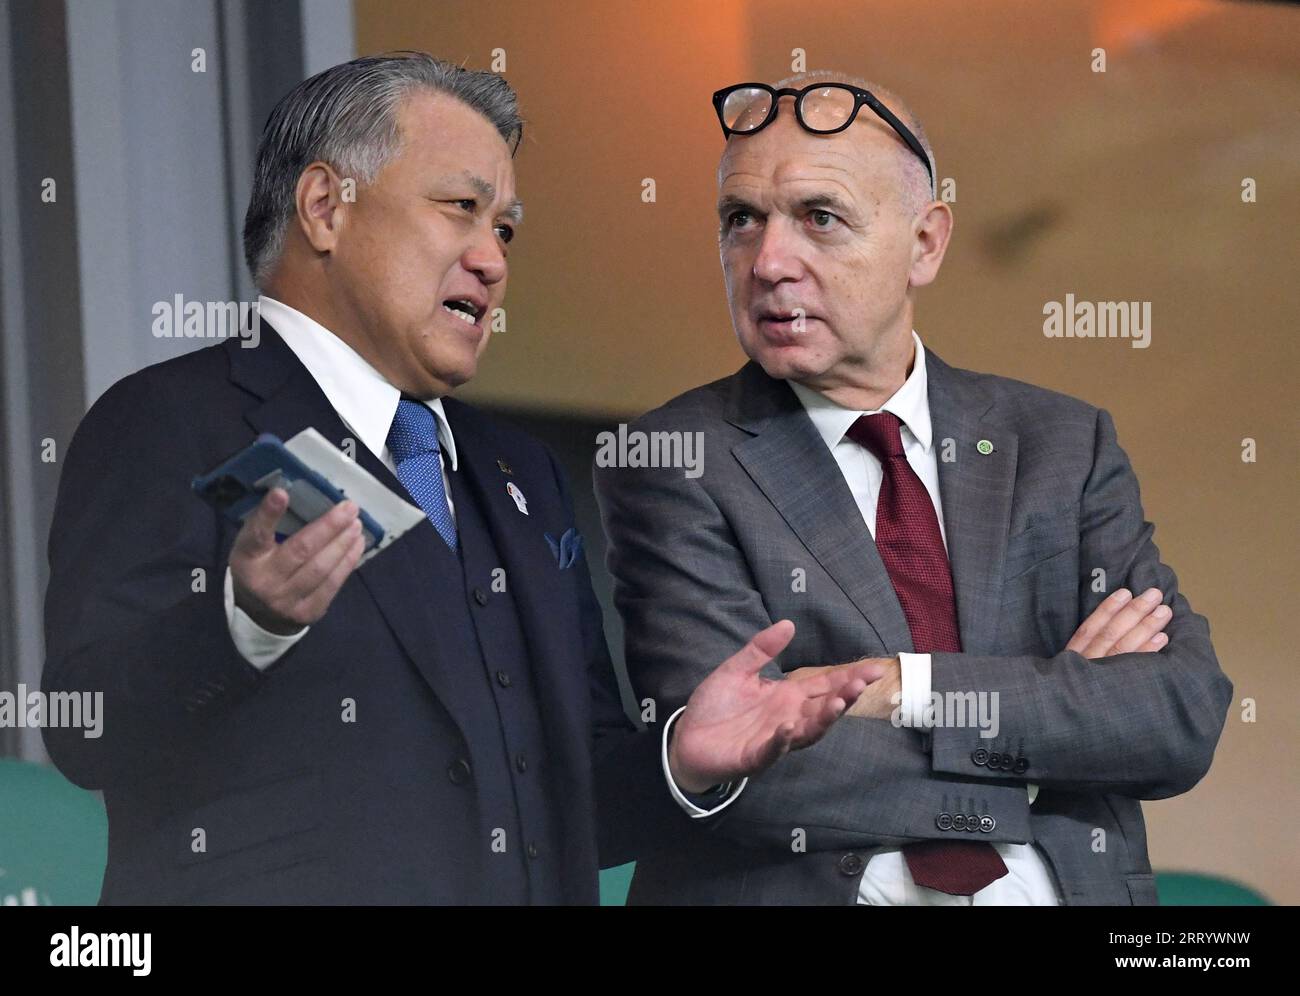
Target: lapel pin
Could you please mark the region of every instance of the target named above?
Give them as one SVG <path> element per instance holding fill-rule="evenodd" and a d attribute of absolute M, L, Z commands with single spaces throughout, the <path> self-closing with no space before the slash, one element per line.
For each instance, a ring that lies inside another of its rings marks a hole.
<path fill-rule="evenodd" d="M 503 459 L 498 459 L 497 464 L 500 470 L 507 475 L 513 475 L 513 470 Z"/>
<path fill-rule="evenodd" d="M 508 482 L 506 486 L 506 491 L 514 501 L 519 511 L 523 514 L 528 515 L 527 505 L 527 501 L 521 490 L 512 482 Z"/>
<path fill-rule="evenodd" d="M 994 451 L 994 447 L 991 441 L 986 439 L 982 439 L 977 442 L 976 447 L 977 451 L 982 455 L 989 455 Z"/>

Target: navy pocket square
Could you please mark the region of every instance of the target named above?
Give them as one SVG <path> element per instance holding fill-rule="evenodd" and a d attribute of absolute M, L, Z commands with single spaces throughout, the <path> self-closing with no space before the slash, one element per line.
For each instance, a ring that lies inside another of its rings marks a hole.
<path fill-rule="evenodd" d="M 558 542 L 549 532 L 544 535 L 556 558 L 560 569 L 567 569 L 575 563 L 582 548 L 582 537 L 575 528 L 570 527 L 561 537 Z"/>

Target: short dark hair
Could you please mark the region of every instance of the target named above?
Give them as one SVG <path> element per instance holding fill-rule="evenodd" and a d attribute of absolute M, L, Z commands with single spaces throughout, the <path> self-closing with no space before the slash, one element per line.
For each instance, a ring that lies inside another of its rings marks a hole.
<path fill-rule="evenodd" d="M 332 67 L 301 82 L 280 100 L 267 120 L 259 144 L 250 200 L 243 228 L 244 257 L 256 285 L 263 288 L 283 250 L 285 232 L 295 211 L 295 190 L 302 171 L 313 161 L 323 161 L 362 183 L 369 183 L 402 148 L 397 113 L 404 99 L 416 88 L 453 96 L 488 119 L 515 153 L 524 125 L 518 111 L 516 94 L 503 77 L 490 72 L 466 69 L 419 52 L 402 52 L 360 58 Z"/>

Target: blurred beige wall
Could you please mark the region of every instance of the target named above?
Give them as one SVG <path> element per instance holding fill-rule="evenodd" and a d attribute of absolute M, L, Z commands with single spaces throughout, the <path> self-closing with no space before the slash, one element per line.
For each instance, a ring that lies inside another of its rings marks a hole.
<path fill-rule="evenodd" d="M 730 329 L 717 256 L 714 171 L 722 142 L 708 96 L 727 83 L 788 75 L 794 48 L 805 49 L 808 68 L 840 68 L 898 89 L 920 115 L 935 147 L 939 176 L 955 184 L 956 233 L 939 280 L 920 294 L 916 327 L 929 346 L 953 364 L 1011 376 L 1078 396 L 1109 409 L 1138 474 L 1157 542 L 1196 609 L 1206 615 L 1237 698 L 1210 775 L 1188 796 L 1145 804 L 1154 867 L 1214 871 L 1243 881 L 1279 902 L 1300 903 L 1300 862 L 1296 857 L 1298 729 L 1296 483 L 1294 392 L 1300 252 L 1300 11 L 1277 5 L 1182 0 L 941 2 L 595 2 L 356 0 L 358 51 L 416 48 L 483 69 L 502 48 L 528 124 L 516 166 L 528 217 L 512 250 L 507 332 L 495 340 L 467 399 L 518 407 L 620 414 L 641 412 L 696 384 L 729 374 L 744 361 Z M 1046 339 L 1042 331 L 1044 303 L 1078 299 L 1151 302 L 1152 345 L 1136 350 L 1125 340 Z M 1241 200 L 1245 177 L 1257 185 L 1257 203 Z M 1257 702 L 1257 721 L 1243 722 L 1241 702 Z M 1246 437 L 1256 441 L 1256 463 L 1241 460 Z M 1096 47 L 1106 51 L 1106 72 L 1091 71 Z M 655 180 L 656 201 L 642 202 L 643 179 Z"/>

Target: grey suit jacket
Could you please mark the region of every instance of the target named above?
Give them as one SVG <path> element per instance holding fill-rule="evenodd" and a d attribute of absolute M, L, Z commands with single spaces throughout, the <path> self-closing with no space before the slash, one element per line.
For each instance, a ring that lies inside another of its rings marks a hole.
<path fill-rule="evenodd" d="M 938 693 L 997 692 L 999 736 L 987 740 L 974 727 L 937 727 L 929 734 L 885 721 L 845 717 L 816 746 L 790 755 L 750 782 L 733 805 L 707 820 L 683 818 L 660 852 L 639 860 L 629 902 L 853 904 L 869 848 L 940 837 L 1037 844 L 1067 904 L 1155 904 L 1156 897 L 1139 800 L 1171 797 L 1191 790 L 1210 766 L 1232 696 L 1232 684 L 1219 668 L 1205 618 L 1193 612 L 1155 546 L 1141 507 L 1137 481 L 1107 413 L 1073 398 L 1008 379 L 951 368 L 927 352 L 929 401 L 963 652 L 932 654 L 932 687 Z M 657 723 L 666 720 L 710 671 L 763 627 L 785 617 L 797 623 L 794 641 L 766 673 L 913 650 L 907 623 L 876 548 L 837 464 L 791 389 L 752 362 L 732 376 L 691 391 L 635 421 L 629 431 L 703 433 L 703 474 L 661 467 L 595 468 L 632 688 Z M 1138 592 L 1157 585 L 1173 612 L 1165 650 L 1090 661 L 1063 649 L 1077 627 L 1108 593 L 1122 586 Z M 992 817 L 992 832 L 945 829 L 944 813 Z M 1031 807 L 1025 783 L 1041 786 Z"/>

